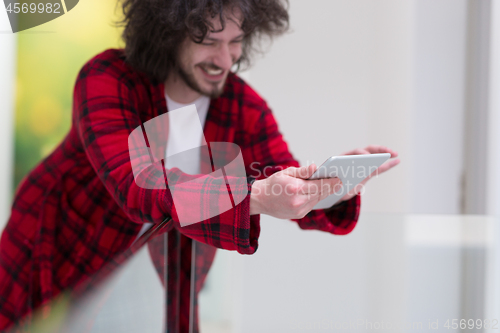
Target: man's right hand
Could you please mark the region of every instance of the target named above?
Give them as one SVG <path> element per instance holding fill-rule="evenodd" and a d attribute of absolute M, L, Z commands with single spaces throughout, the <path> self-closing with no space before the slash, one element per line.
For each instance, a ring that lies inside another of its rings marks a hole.
<path fill-rule="evenodd" d="M 317 167 L 314 163 L 310 165 L 298 168 L 291 167 L 276 173 L 265 179 L 255 181 L 252 186 L 250 202 L 250 215 L 261 214 L 266 214 L 277 218 L 286 219 L 298 219 L 303 217 L 312 210 L 317 203 L 332 194 L 341 189 L 342 183 L 339 178 L 335 178 L 315 180 L 306 180 L 316 171 Z"/>

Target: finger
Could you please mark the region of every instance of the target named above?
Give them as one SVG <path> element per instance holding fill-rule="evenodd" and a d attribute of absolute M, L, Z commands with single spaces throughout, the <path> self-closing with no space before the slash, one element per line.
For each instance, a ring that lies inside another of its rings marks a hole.
<path fill-rule="evenodd" d="M 309 165 L 309 170 L 308 168 L 309 175 L 306 179 L 310 178 L 318 168 L 315 163 L 311 163 L 313 164 Z"/>
<path fill-rule="evenodd" d="M 323 193 L 321 195 L 321 200 L 333 194 L 341 191 L 343 186 L 343 185 L 342 181 L 338 178 L 332 178 L 330 182 L 328 184 L 326 188 L 324 186 L 323 191 Z"/>
<path fill-rule="evenodd" d="M 312 210 L 317 203 L 326 198 L 330 195 L 342 189 L 342 181 L 338 178 L 332 178 L 328 179 L 322 179 L 324 186 L 322 191 L 316 191 L 307 195 L 307 200 L 304 208 L 308 211 L 308 212 Z M 313 183 L 319 187 L 316 188 L 322 188 L 317 184 L 322 180 L 316 181 L 311 181 L 306 182 L 313 184 Z"/>
<path fill-rule="evenodd" d="M 339 178 L 336 177 L 332 178 L 319 180 L 321 181 L 318 185 L 321 190 L 320 196 L 328 196 L 334 193 L 339 190 L 342 186 L 342 182 Z"/>
<path fill-rule="evenodd" d="M 351 151 L 347 151 L 341 154 L 341 156 L 344 155 L 354 155 L 354 150 L 349 150 Z"/>
<path fill-rule="evenodd" d="M 286 175 L 297 178 L 302 179 L 306 179 L 310 178 L 315 171 L 316 171 L 317 167 L 313 162 L 312 164 L 308 166 L 298 167 L 300 168 L 292 167 L 288 168 L 283 171 L 283 174 Z"/>
<path fill-rule="evenodd" d="M 348 200 L 357 195 L 365 192 L 365 188 L 366 184 L 370 177 L 367 177 L 361 182 L 349 190 L 349 191 L 342 199 L 344 200 Z"/>
<path fill-rule="evenodd" d="M 278 173 L 278 174 L 291 176 L 294 177 L 297 172 L 297 170 L 300 168 L 294 167 L 289 167 L 284 170 Z"/>
<path fill-rule="evenodd" d="M 307 196 L 307 200 L 304 208 L 308 211 L 308 212 L 312 210 L 316 204 L 317 204 L 322 200 L 329 196 L 328 190 L 322 190 L 324 191 L 319 191 L 312 194 L 308 194 Z"/>
<path fill-rule="evenodd" d="M 327 196 L 337 191 L 342 188 L 342 183 L 340 179 L 335 177 L 335 178 L 324 179 L 312 180 L 307 180 L 302 182 L 298 185 L 298 189 L 297 193 L 303 195 L 312 195 Z"/>
<path fill-rule="evenodd" d="M 342 185 L 342 181 L 338 177 L 335 177 L 331 178 L 322 179 L 314 180 L 308 180 L 307 183 L 313 183 L 317 184 L 320 188 L 329 189 L 333 187 L 338 184 Z"/>
<path fill-rule="evenodd" d="M 400 159 L 396 159 L 394 160 L 390 160 L 385 163 L 381 166 L 379 168 L 378 173 L 382 173 L 387 171 L 400 163 Z"/>
<path fill-rule="evenodd" d="M 370 154 L 370 152 L 365 149 L 358 148 L 353 150 L 352 150 L 344 154 L 345 155 L 355 155 Z"/>
<path fill-rule="evenodd" d="M 365 148 L 365 149 L 371 153 L 389 153 L 391 154 L 391 158 L 397 157 L 398 155 L 399 154 L 395 151 L 385 146 L 377 145 L 369 145 L 369 146 Z"/>
<path fill-rule="evenodd" d="M 298 188 L 297 193 L 301 195 L 318 195 L 325 190 L 324 189 L 326 179 L 318 179 L 316 180 L 308 180 L 300 181 L 300 183 L 298 183 Z"/>
<path fill-rule="evenodd" d="M 365 148 L 365 149 L 369 151 L 371 152 L 369 153 L 386 153 L 390 152 L 388 148 L 384 146 L 378 145 L 370 145 Z"/>
<path fill-rule="evenodd" d="M 381 165 L 381 166 L 369 175 L 365 180 L 366 181 L 383 173 L 389 170 L 400 163 L 400 159 L 396 159 L 394 160 L 390 160 Z"/>

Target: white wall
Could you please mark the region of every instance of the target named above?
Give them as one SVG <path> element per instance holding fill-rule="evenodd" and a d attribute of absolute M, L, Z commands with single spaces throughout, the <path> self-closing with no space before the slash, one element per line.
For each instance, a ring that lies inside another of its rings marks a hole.
<path fill-rule="evenodd" d="M 15 63 L 16 41 L 15 35 L 12 32 L 4 6 L 0 4 L 0 231 L 4 227 L 10 214 L 11 192 L 13 173 L 13 157 L 14 111 L 15 79 Z"/>
<path fill-rule="evenodd" d="M 257 59 L 250 75 L 251 83 L 269 103 L 275 114 L 292 152 L 303 163 L 311 162 L 322 163 L 328 156 L 371 144 L 385 145 L 398 151 L 402 162 L 394 169 L 369 182 L 363 199 L 362 212 L 450 213 L 460 213 L 460 182 L 462 171 L 465 62 L 466 0 L 372 1 L 367 0 L 305 1 L 294 0 L 290 7 L 292 33 L 277 40 L 263 59 Z"/>
<path fill-rule="evenodd" d="M 409 173 L 408 152 L 411 84 L 410 77 L 410 32 L 411 26 L 410 3 L 398 1 L 341 0 L 335 1 L 297 1 L 291 1 L 290 10 L 292 33 L 277 39 L 263 59 L 257 59 L 250 75 L 251 83 L 270 104 L 293 154 L 303 164 L 314 162 L 319 165 L 328 157 L 348 150 L 373 144 L 386 145 L 400 152 L 403 162 L 391 172 L 370 181 L 363 199 L 363 210 L 400 212 L 407 211 L 409 206 L 407 185 Z"/>

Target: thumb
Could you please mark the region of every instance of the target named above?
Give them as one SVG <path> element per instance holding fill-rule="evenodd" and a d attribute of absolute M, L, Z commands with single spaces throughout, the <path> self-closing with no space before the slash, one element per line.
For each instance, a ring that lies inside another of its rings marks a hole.
<path fill-rule="evenodd" d="M 292 167 L 288 168 L 283 171 L 283 174 L 293 177 L 303 179 L 307 179 L 312 176 L 312 174 L 316 171 L 317 167 L 314 163 L 310 164 L 312 165 L 299 167 L 300 168 Z"/>

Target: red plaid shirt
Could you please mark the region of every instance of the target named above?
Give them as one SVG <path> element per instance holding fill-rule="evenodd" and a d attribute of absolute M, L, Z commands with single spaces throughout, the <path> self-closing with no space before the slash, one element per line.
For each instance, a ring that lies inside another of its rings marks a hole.
<path fill-rule="evenodd" d="M 173 216 L 169 226 L 157 232 L 158 235 L 170 229 L 169 264 L 190 257 L 189 250 L 178 252 L 182 248 L 190 249 L 191 239 L 199 242 L 200 259 L 196 258 L 197 287 L 199 291 L 215 254 L 215 248 L 237 251 L 242 254 L 253 254 L 257 249 L 260 230 L 259 215 L 249 215 L 250 192 L 252 179 L 267 176 L 286 167 L 299 165 L 290 152 L 265 101 L 236 75 L 229 74 L 223 95 L 211 101 L 204 128 L 206 142 L 233 142 L 241 148 L 248 178 L 247 187 L 249 192 L 245 199 L 234 208 L 210 219 L 184 227 L 180 227 L 169 191 L 162 189 L 143 189 L 134 180 L 128 146 L 128 135 L 141 124 L 167 111 L 163 82 L 156 82 L 131 68 L 126 62 L 122 50 L 112 49 L 99 54 L 84 65 L 78 75 L 74 90 L 72 126 L 68 134 L 55 150 L 38 164 L 22 182 L 18 188 L 13 202 L 11 215 L 0 241 L 0 329 L 5 329 L 67 289 L 86 282 L 108 263 L 129 248 L 145 222 L 159 223 L 167 217 Z M 331 209 L 312 211 L 303 218 L 295 221 L 300 228 L 321 230 L 335 234 L 347 234 L 355 227 L 360 211 L 360 195 Z M 169 297 L 180 297 L 181 308 L 185 306 L 188 286 L 181 287 L 185 278 L 181 273 L 176 290 L 169 290 Z M 207 183 L 198 189 L 199 196 L 206 196 L 220 185 Z M 144 176 L 156 181 L 167 181 L 152 177 L 158 170 L 153 166 Z M 157 237 L 149 246 L 152 253 L 157 246 L 163 237 Z M 187 319 L 177 316 L 182 331 L 187 326 Z M 153 255 L 153 261 L 160 268 L 163 261 Z"/>

